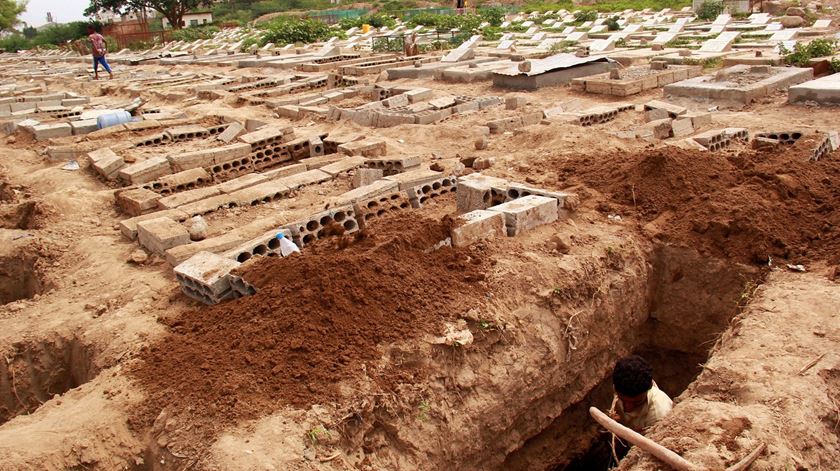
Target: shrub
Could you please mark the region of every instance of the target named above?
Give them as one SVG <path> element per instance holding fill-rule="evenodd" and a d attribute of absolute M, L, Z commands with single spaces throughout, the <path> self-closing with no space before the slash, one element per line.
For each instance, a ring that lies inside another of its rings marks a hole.
<path fill-rule="evenodd" d="M 807 67 L 811 59 L 817 57 L 824 57 L 833 55 L 837 48 L 837 44 L 835 40 L 821 39 L 815 39 L 808 44 L 796 43 L 793 50 L 786 49 L 783 45 L 779 50 L 785 59 L 785 63 L 801 67 Z"/>
<path fill-rule="evenodd" d="M 504 20 L 505 14 L 505 10 L 500 7 L 490 7 L 479 9 L 479 15 L 484 21 L 488 22 L 492 26 L 500 26 Z"/>
<path fill-rule="evenodd" d="M 326 40 L 333 36 L 341 36 L 342 32 L 334 30 L 324 23 L 316 20 L 295 18 L 293 17 L 281 16 L 259 26 L 266 31 L 260 41 L 261 46 L 270 42 L 275 44 L 282 45 L 301 42 L 302 43 L 311 43 Z"/>
<path fill-rule="evenodd" d="M 24 50 L 30 48 L 31 46 L 30 42 L 27 38 L 20 34 L 14 34 L 1 39 L 0 40 L 0 49 L 1 49 L 7 52 L 16 52 L 20 50 Z"/>
<path fill-rule="evenodd" d="M 718 0 L 706 0 L 697 11 L 697 17 L 700 19 L 710 21 L 716 19 L 724 10 L 724 5 L 722 1 Z"/>
<path fill-rule="evenodd" d="M 619 16 L 613 16 L 605 21 L 605 25 L 607 26 L 608 31 L 616 31 L 620 29 L 620 25 L 618 23 Z"/>
<path fill-rule="evenodd" d="M 396 27 L 396 21 L 388 15 L 378 13 L 376 14 L 370 14 L 354 18 L 346 18 L 340 21 L 340 27 L 345 30 L 354 27 L 360 27 L 364 24 L 367 24 L 375 28 L 380 28 L 384 26 L 391 28 Z"/>
<path fill-rule="evenodd" d="M 574 14 L 574 23 L 581 24 L 588 21 L 593 21 L 597 20 L 598 16 L 597 12 L 593 10 L 585 10 L 583 11 L 579 11 Z"/>
<path fill-rule="evenodd" d="M 208 39 L 221 30 L 215 26 L 202 26 L 200 27 L 190 27 L 171 31 L 171 38 L 175 41 L 179 41 L 190 42 L 201 39 Z"/>

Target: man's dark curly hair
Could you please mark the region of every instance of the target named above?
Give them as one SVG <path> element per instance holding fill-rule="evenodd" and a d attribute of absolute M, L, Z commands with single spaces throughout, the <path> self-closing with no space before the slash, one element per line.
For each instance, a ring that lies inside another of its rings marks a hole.
<path fill-rule="evenodd" d="M 616 364 L 613 371 L 613 382 L 616 392 L 625 396 L 637 396 L 648 391 L 652 386 L 652 368 L 645 359 L 637 355 L 633 355 L 620 359 Z"/>

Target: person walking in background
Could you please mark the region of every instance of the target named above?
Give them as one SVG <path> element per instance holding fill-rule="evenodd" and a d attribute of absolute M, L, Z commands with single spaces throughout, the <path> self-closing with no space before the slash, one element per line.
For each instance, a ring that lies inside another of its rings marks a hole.
<path fill-rule="evenodd" d="M 91 44 L 91 49 L 93 58 L 94 80 L 98 80 L 99 78 L 98 70 L 100 63 L 109 74 L 110 79 L 113 79 L 113 73 L 105 57 L 107 51 L 105 39 L 100 33 L 96 31 L 95 27 L 91 25 L 92 26 L 88 26 L 88 33 Z"/>

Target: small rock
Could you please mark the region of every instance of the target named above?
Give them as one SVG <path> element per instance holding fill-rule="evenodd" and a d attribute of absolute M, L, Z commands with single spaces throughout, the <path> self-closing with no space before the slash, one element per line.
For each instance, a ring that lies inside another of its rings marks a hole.
<path fill-rule="evenodd" d="M 786 28 L 792 28 L 801 27 L 804 23 L 804 19 L 800 16 L 783 16 L 779 18 L 779 22 Z"/>
<path fill-rule="evenodd" d="M 445 170 L 444 166 L 439 163 L 440 162 L 436 162 L 430 165 L 430 169 L 434 171 L 442 172 Z"/>
<path fill-rule="evenodd" d="M 554 235 L 550 241 L 556 250 L 560 253 L 564 254 L 568 254 L 570 250 L 570 245 L 563 237 L 559 235 Z"/>
<path fill-rule="evenodd" d="M 8 136 L 6 139 L 6 143 L 8 144 L 12 144 L 16 143 L 16 137 L 14 136 Z"/>
<path fill-rule="evenodd" d="M 202 216 L 194 216 L 188 224 L 188 230 L 192 241 L 197 241 L 204 240 L 207 236 L 209 228 L 206 222 Z"/>
<path fill-rule="evenodd" d="M 129 261 L 136 264 L 143 264 L 148 260 L 148 256 L 145 251 L 141 250 L 142 249 L 138 249 L 131 253 Z"/>
<path fill-rule="evenodd" d="M 490 168 L 495 164 L 495 158 L 491 157 L 482 157 L 476 159 L 473 163 L 473 168 L 477 170 L 482 170 Z"/>
<path fill-rule="evenodd" d="M 453 169 L 453 173 L 457 176 L 459 176 L 463 175 L 466 170 L 466 166 L 463 163 L 459 162 L 454 165 Z"/>
<path fill-rule="evenodd" d="M 487 148 L 488 146 L 488 140 L 486 136 L 481 136 L 475 140 L 474 145 L 476 150 L 483 150 Z"/>
<path fill-rule="evenodd" d="M 798 7 L 790 7 L 786 10 L 785 15 L 788 16 L 795 16 L 804 18 L 808 15 L 807 14 L 804 8 Z"/>

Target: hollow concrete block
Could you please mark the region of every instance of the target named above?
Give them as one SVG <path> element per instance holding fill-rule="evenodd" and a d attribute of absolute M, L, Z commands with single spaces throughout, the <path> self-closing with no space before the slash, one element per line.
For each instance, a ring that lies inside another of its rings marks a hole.
<path fill-rule="evenodd" d="M 460 215 L 456 220 L 456 226 L 451 229 L 451 237 L 453 246 L 458 247 L 468 246 L 481 240 L 497 237 L 503 237 L 506 233 L 505 221 L 503 213 L 487 210 L 479 209 Z"/>
<path fill-rule="evenodd" d="M 190 238 L 188 230 L 182 225 L 175 221 L 167 217 L 162 217 L 140 222 L 137 225 L 138 240 L 141 245 L 152 252 L 165 257 L 165 252 L 173 247 L 190 243 Z"/>
<path fill-rule="evenodd" d="M 558 218 L 558 202 L 556 199 L 537 195 L 529 195 L 512 201 L 491 207 L 487 210 L 500 213 L 504 215 L 508 236 L 515 236 L 533 228 L 556 221 Z"/>

